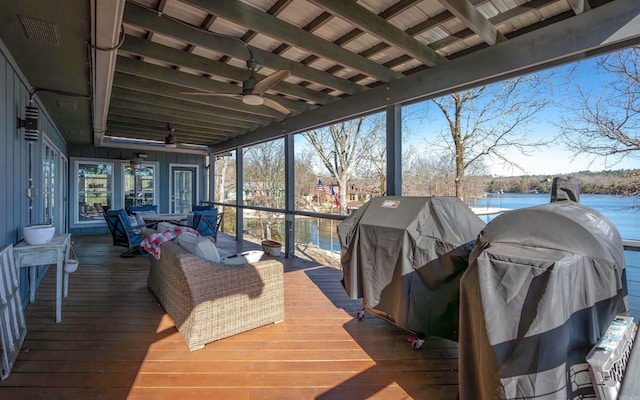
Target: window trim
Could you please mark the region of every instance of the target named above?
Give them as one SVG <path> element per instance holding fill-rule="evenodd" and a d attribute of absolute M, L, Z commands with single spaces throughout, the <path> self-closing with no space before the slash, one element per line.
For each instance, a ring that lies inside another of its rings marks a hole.
<path fill-rule="evenodd" d="M 83 159 L 79 160 L 74 160 L 73 164 L 74 188 L 74 197 L 73 218 L 74 224 L 79 226 L 94 225 L 98 222 L 101 226 L 106 224 L 105 220 L 100 221 L 96 220 L 81 221 L 80 218 L 79 199 L 81 195 L 87 193 L 86 191 L 80 191 L 79 178 L 79 165 L 83 164 L 96 165 L 103 164 L 111 166 L 111 173 L 109 178 L 109 186 L 111 189 L 107 191 L 107 197 L 112 205 L 114 204 L 114 187 L 115 163 L 112 161 L 108 161 L 93 159 Z"/>
<path fill-rule="evenodd" d="M 158 162 L 151 162 L 140 162 L 140 166 L 148 167 L 153 169 L 153 190 L 152 192 L 155 205 L 159 205 L 158 189 L 159 187 L 159 170 L 160 170 Z M 125 176 L 126 172 L 126 168 L 131 162 L 122 162 L 120 166 L 121 172 L 121 183 L 120 194 L 123 206 L 125 203 L 125 196 L 128 191 L 127 191 L 125 187 L 126 181 Z"/>

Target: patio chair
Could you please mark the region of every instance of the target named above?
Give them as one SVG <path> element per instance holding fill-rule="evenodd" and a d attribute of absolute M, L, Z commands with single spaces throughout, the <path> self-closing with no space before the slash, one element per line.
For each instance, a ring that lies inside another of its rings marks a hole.
<path fill-rule="evenodd" d="M 224 213 L 219 213 L 216 211 L 213 212 L 209 211 L 194 211 L 193 220 L 193 224 L 191 227 L 195 229 L 199 232 L 201 236 L 211 236 L 217 243 L 217 234 L 222 222 L 223 216 Z"/>
<path fill-rule="evenodd" d="M 149 213 L 157 214 L 158 212 L 158 206 L 156 205 L 129 205 L 131 206 L 127 206 L 127 214 L 130 215 Z"/>
<path fill-rule="evenodd" d="M 109 230 L 113 239 L 113 245 L 126 247 L 130 249 L 120 254 L 121 257 L 132 257 L 138 255 L 142 255 L 147 253 L 139 246 L 143 239 L 141 232 L 145 228 L 156 224 L 137 224 L 135 216 L 128 216 L 124 209 L 118 210 L 107 210 L 104 215 Z"/>
<path fill-rule="evenodd" d="M 199 211 L 203 212 L 216 213 L 218 212 L 218 210 L 214 205 L 208 204 L 203 204 L 199 205 L 193 205 L 192 207 L 192 211 L 188 213 L 188 217 L 187 220 L 186 225 L 190 227 L 194 227 L 194 212 Z"/>
<path fill-rule="evenodd" d="M 217 207 L 216 209 L 214 205 L 208 205 L 204 204 L 206 205 L 193 205 L 192 210 L 192 212 L 199 211 L 217 211 Z"/>

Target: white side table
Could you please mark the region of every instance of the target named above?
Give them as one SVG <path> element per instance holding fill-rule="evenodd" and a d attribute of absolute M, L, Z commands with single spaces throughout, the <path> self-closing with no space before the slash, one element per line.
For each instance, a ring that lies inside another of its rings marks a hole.
<path fill-rule="evenodd" d="M 45 265 L 56 264 L 56 323 L 61 322 L 63 289 L 63 278 L 64 262 L 68 255 L 70 247 L 70 241 L 71 235 L 67 233 L 65 234 L 55 235 L 49 243 L 37 245 L 30 245 L 23 241 L 17 244 L 13 249 L 14 261 L 17 267 L 28 267 L 40 265 Z M 35 268 L 31 268 L 29 272 L 30 278 L 30 303 L 35 302 L 35 290 L 36 272 Z M 64 291 L 66 296 L 67 290 L 65 286 Z M 64 287 L 68 281 L 65 278 Z"/>

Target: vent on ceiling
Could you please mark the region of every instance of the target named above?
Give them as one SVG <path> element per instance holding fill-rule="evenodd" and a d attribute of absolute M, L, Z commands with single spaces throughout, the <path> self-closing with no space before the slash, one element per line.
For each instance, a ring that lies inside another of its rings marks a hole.
<path fill-rule="evenodd" d="M 57 46 L 61 46 L 60 36 L 56 25 L 50 22 L 27 16 L 19 15 L 23 27 L 26 35 L 29 39 L 52 45 Z"/>

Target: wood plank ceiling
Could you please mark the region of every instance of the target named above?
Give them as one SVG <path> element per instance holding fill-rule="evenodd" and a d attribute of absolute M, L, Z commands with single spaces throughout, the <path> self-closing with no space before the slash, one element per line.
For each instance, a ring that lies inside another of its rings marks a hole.
<path fill-rule="evenodd" d="M 633 8 L 633 3 L 625 0 L 237 0 L 134 0 L 125 2 L 122 26 L 124 30 L 116 59 L 103 143 L 117 143 L 120 138 L 163 142 L 170 124 L 179 143 L 207 146 L 219 151 L 339 119 L 355 113 L 369 112 L 387 105 L 438 94 L 472 82 L 471 78 L 446 88 L 419 91 L 402 89 L 420 82 L 431 72 L 442 70 L 461 59 L 473 60 L 473 55 L 553 25 L 605 9 L 615 2 Z M 286 77 L 272 86 L 265 81 L 264 105 L 248 105 L 241 100 L 242 83 L 250 78 L 252 65 L 256 65 L 255 76 L 259 82 L 284 69 Z M 489 68 L 477 82 L 501 78 Z M 532 66 L 522 65 L 511 69 L 525 72 Z M 600 39 L 598 47 L 607 44 Z"/>

